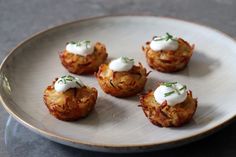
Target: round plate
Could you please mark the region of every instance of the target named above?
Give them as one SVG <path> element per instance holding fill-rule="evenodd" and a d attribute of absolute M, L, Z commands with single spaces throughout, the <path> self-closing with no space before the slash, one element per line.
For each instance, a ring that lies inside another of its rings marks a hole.
<path fill-rule="evenodd" d="M 152 149 L 161 149 L 186 143 L 208 134 L 223 126 L 227 122 L 234 119 L 236 114 L 235 106 L 236 102 L 235 98 L 236 92 L 236 75 L 232 70 L 236 69 L 236 46 L 235 41 L 226 35 L 215 30 L 188 22 L 162 17 L 138 16 L 118 16 L 116 17 L 102 17 L 68 23 L 48 30 L 38 34 L 22 43 L 10 53 L 1 66 L 1 86 L 0 90 L 2 103 L 6 110 L 16 119 L 21 123 L 32 130 L 48 138 L 61 143 L 79 148 L 100 151 L 125 152 L 151 150 Z M 66 42 L 74 40 L 82 40 L 87 39 L 94 41 L 100 41 L 106 45 L 110 59 L 122 56 L 128 56 L 134 58 L 136 62 L 140 62 L 149 70 L 154 71 L 149 75 L 145 90 L 154 89 L 158 81 L 178 81 L 188 86 L 193 92 L 194 97 L 198 98 L 199 105 L 196 113 L 191 122 L 183 127 L 175 128 L 162 128 L 152 125 L 145 116 L 139 105 L 139 98 L 136 96 L 129 98 L 116 98 L 106 94 L 102 91 L 93 75 L 89 76 L 80 76 L 83 82 L 88 85 L 97 88 L 99 94 L 95 109 L 87 118 L 74 122 L 66 122 L 58 120 L 53 117 L 49 113 L 43 102 L 43 91 L 55 78 L 68 73 L 61 64 L 57 54 L 65 48 Z M 144 54 L 140 48 L 155 35 L 161 35 L 167 32 L 182 38 L 195 45 L 194 53 L 189 64 L 183 71 L 171 74 L 161 73 L 151 69 L 146 62 Z"/>

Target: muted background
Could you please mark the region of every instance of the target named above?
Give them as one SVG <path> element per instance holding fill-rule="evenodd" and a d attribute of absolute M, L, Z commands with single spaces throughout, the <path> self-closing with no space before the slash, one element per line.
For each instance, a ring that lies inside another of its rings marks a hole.
<path fill-rule="evenodd" d="M 161 16 L 168 16 L 182 19 L 199 23 L 216 28 L 226 33 L 235 38 L 236 36 L 236 0 L 0 0 L 0 61 L 2 61 L 12 48 L 13 48 L 20 42 L 37 32 L 63 23 L 86 18 L 105 15 L 128 14 L 141 14 Z M 79 156 L 109 156 L 112 154 L 107 154 L 83 151 L 58 144 L 50 141 L 33 133 L 8 116 L 5 110 L 0 105 L 0 157 L 8 157 L 12 156 L 21 157 L 59 157 L 66 156 L 70 157 Z M 186 157 L 209 156 L 220 157 L 235 157 L 236 151 L 236 129 L 235 122 L 215 134 L 204 139 L 185 146 L 172 149 L 142 154 L 132 154 L 132 156 L 181 156 Z M 121 156 L 117 154 L 116 156 Z"/>

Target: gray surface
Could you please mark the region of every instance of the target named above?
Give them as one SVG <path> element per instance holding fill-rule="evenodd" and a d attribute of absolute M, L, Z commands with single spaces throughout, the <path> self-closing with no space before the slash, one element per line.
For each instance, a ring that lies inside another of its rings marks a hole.
<path fill-rule="evenodd" d="M 164 0 L 160 1 L 154 0 L 122 0 L 117 1 L 105 0 L 73 0 L 69 1 L 61 0 L 31 0 L 26 1 L 22 0 L 0 0 L 0 62 L 8 54 L 9 50 L 16 46 L 20 42 L 26 38 L 37 32 L 54 26 L 66 22 L 79 19 L 103 15 L 122 14 L 134 13 L 176 17 L 182 19 L 200 23 L 216 28 L 236 38 L 236 0 L 197 0 L 193 1 L 185 0 Z M 33 133 L 13 120 L 9 120 L 6 134 L 4 134 L 7 120 L 8 115 L 0 106 L 0 157 L 18 156 L 21 157 L 38 157 L 42 156 L 46 157 L 79 156 L 90 156 L 94 155 L 103 156 L 105 154 L 83 151 L 57 144 L 41 137 Z M 188 145 L 173 149 L 145 154 L 139 154 L 139 156 L 155 155 L 166 156 L 209 156 L 223 157 L 224 156 L 235 156 L 236 152 L 236 128 L 235 123 L 211 136 L 200 141 Z M 112 155 L 107 153 L 107 156 Z M 6 137 L 4 142 L 4 135 Z"/>

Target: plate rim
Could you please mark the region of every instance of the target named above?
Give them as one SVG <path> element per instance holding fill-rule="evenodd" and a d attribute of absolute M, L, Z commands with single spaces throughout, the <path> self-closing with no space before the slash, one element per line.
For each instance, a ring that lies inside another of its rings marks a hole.
<path fill-rule="evenodd" d="M 80 141 L 82 140 L 75 140 L 67 137 L 52 133 L 42 129 L 40 129 L 33 125 L 28 122 L 24 121 L 21 117 L 12 111 L 2 97 L 2 93 L 0 93 L 0 101 L 4 109 L 15 119 L 20 123 L 25 126 L 29 129 L 39 134 L 52 140 L 57 142 L 61 141 L 78 145 L 83 145 L 88 148 L 83 149 L 94 150 L 93 146 L 97 150 L 108 149 L 119 150 L 138 149 L 152 149 L 157 147 L 168 148 L 181 145 L 195 141 L 211 134 L 221 129 L 236 120 L 236 114 L 231 117 L 225 121 L 216 125 L 216 126 L 205 131 L 201 131 L 200 133 L 196 133 L 187 137 L 175 140 L 165 142 L 157 143 L 159 142 L 144 144 L 125 144 L 119 145 L 115 144 L 102 144 Z M 53 26 L 50 28 L 46 28 L 31 35 L 17 44 L 14 48 L 10 50 L 8 54 L 3 60 L 0 65 L 0 72 L 2 72 L 4 66 L 9 58 L 13 55 L 16 50 L 24 44 L 37 37 L 40 35 L 65 26 L 86 21 L 90 21 L 98 19 L 112 18 L 127 17 L 146 17 L 161 18 L 169 20 L 174 20 L 187 23 L 192 24 L 206 28 L 211 30 L 224 36 L 228 39 L 232 40 L 236 45 L 236 40 L 231 36 L 224 32 L 206 25 L 199 23 L 168 16 L 161 16 L 141 14 L 117 14 L 115 15 L 110 15 L 98 16 L 80 19 L 67 22 L 57 25 Z"/>

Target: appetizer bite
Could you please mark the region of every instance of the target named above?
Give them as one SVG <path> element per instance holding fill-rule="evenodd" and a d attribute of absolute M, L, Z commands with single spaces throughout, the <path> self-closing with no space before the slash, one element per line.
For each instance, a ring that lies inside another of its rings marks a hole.
<path fill-rule="evenodd" d="M 106 61 L 108 54 L 107 54 L 105 45 L 102 44 L 98 42 L 94 44 L 90 41 L 86 40 L 82 41 L 75 42 L 73 41 L 67 43 L 66 48 L 60 55 L 60 58 L 61 62 L 68 71 L 75 74 L 91 74 L 97 71 L 99 66 Z"/>
<path fill-rule="evenodd" d="M 163 127 L 177 127 L 182 125 L 190 121 L 192 118 L 196 110 L 197 106 L 197 99 L 192 97 L 192 93 L 189 89 L 187 92 L 187 88 L 186 86 L 176 82 L 164 82 L 166 83 L 161 83 L 153 93 L 153 91 L 149 91 L 149 92 L 141 96 L 140 97 L 141 106 L 147 118 L 155 125 Z"/>
<path fill-rule="evenodd" d="M 94 88 L 89 87 L 84 85 L 79 78 L 74 77 L 69 75 L 55 79 L 52 84 L 53 85 L 48 86 L 44 92 L 44 96 L 43 98 L 46 105 L 52 115 L 61 120 L 68 121 L 74 121 L 86 116 L 91 112 L 95 105 L 97 97 L 97 90 Z"/>
<path fill-rule="evenodd" d="M 176 38 L 169 34 L 170 33 L 165 33 L 167 34 L 163 36 L 154 36 L 151 42 L 146 42 L 146 46 L 142 48 L 146 56 L 146 59 L 150 67 L 159 71 L 164 72 L 175 72 L 183 69 L 188 63 L 192 55 L 194 47 L 194 45 L 190 46 L 190 44 L 186 41 L 181 38 Z"/>
<path fill-rule="evenodd" d="M 96 73 L 96 77 L 99 83 L 99 84 L 105 93 L 109 94 L 116 97 L 125 97 L 132 96 L 138 93 L 144 89 L 145 84 L 147 80 L 147 77 L 149 73 L 147 73 L 145 68 L 144 68 L 140 62 L 139 65 L 134 65 L 134 59 L 130 59 L 126 57 L 121 57 L 119 58 L 114 60 L 109 63 L 109 65 L 105 64 L 102 64 L 99 68 L 98 72 Z"/>

